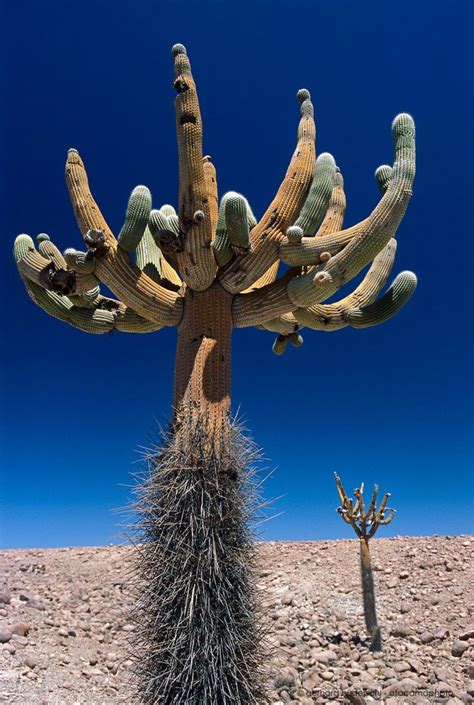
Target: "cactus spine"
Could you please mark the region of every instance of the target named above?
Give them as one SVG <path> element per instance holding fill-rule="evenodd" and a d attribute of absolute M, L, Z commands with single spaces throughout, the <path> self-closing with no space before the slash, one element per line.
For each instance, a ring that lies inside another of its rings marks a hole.
<path fill-rule="evenodd" d="M 394 167 L 381 167 L 375 175 L 383 194 L 372 214 L 358 224 L 342 230 L 346 202 L 342 175 L 331 155 L 325 153 L 316 158 L 316 135 L 310 91 L 298 90 L 299 120 L 295 150 L 278 191 L 260 219 L 256 219 L 245 197 L 230 191 L 219 200 L 217 172 L 209 156 L 202 156 L 203 128 L 196 86 L 185 46 L 173 46 L 176 127 L 179 161 L 178 209 L 166 204 L 155 210 L 147 186 L 137 186 L 130 196 L 123 226 L 116 238 L 93 197 L 84 163 L 76 149 L 69 150 L 66 163 L 66 183 L 86 251 L 68 249 L 62 254 L 45 233 L 38 236 L 38 250 L 29 235 L 19 235 L 13 250 L 19 273 L 32 300 L 48 314 L 92 334 L 116 331 L 147 334 L 168 325 L 178 328 L 173 415 L 170 440 L 152 460 L 151 468 L 178 469 L 191 438 L 199 436 L 200 456 L 182 471 L 184 483 L 194 476 L 197 489 L 207 493 L 205 504 L 194 503 L 192 514 L 180 510 L 171 540 L 186 541 L 182 548 L 189 561 L 177 563 L 183 574 L 170 577 L 170 593 L 164 596 L 153 623 L 166 626 L 162 643 L 150 624 L 142 650 L 141 689 L 143 702 L 209 703 L 251 703 L 262 694 L 255 668 L 259 641 L 248 620 L 254 600 L 251 573 L 244 573 L 252 555 L 248 542 L 240 541 L 242 524 L 236 521 L 234 549 L 229 546 L 225 517 L 243 503 L 240 481 L 245 453 L 236 450 L 230 416 L 230 358 L 232 329 L 251 326 L 278 334 L 272 350 L 277 354 L 302 344 L 302 327 L 330 331 L 346 326 L 359 328 L 383 322 L 398 312 L 414 291 L 416 277 L 403 271 L 386 293 L 376 300 L 387 279 L 396 251 L 395 235 L 408 204 L 415 172 L 414 122 L 408 114 L 396 116 L 392 129 L 395 145 Z M 190 587 L 201 549 L 188 525 L 191 520 L 200 524 L 202 540 L 210 536 L 228 548 L 215 559 L 204 550 L 201 576 L 213 576 L 224 599 L 231 599 L 225 586 L 227 572 L 240 565 L 238 603 L 246 618 L 234 618 L 227 610 L 206 612 L 206 620 L 219 620 L 226 637 L 211 628 L 200 635 L 207 640 L 206 663 L 195 661 L 196 615 L 184 599 L 173 613 L 180 622 L 166 622 L 167 599 L 184 584 Z M 158 549 L 147 552 L 151 595 L 169 566 L 166 552 L 160 553 L 157 531 L 145 520 L 145 534 Z M 157 525 L 184 500 L 179 493 L 169 494 L 159 472 L 160 492 L 148 494 L 150 514 Z M 173 670 L 173 682 L 155 690 L 163 653 L 174 654 L 183 668 Z M 356 290 L 336 303 L 323 303 L 368 264 L 370 268 Z M 101 283 L 110 289 L 116 298 L 101 295 Z M 280 262 L 291 267 L 278 278 Z M 181 646 L 175 649 L 178 628 Z M 229 450 L 233 448 L 233 461 L 229 464 Z"/>

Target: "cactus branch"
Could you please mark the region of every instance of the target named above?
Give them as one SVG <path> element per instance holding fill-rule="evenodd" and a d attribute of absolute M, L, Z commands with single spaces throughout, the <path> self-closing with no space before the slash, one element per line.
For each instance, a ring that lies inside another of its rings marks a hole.
<path fill-rule="evenodd" d="M 148 320 L 161 325 L 174 326 L 181 320 L 183 307 L 182 297 L 157 284 L 137 267 L 131 264 L 127 254 L 120 248 L 91 194 L 84 164 L 76 150 L 69 150 L 66 166 L 66 180 L 77 221 L 87 245 L 97 249 L 97 243 L 101 246 L 101 256 L 97 260 L 94 273 L 123 303 Z"/>
<path fill-rule="evenodd" d="M 176 126 L 179 158 L 179 221 L 184 241 L 184 249 L 177 254 L 182 275 L 192 289 L 202 291 L 209 287 L 215 278 L 217 267 L 210 245 L 212 237 L 211 205 L 209 201 L 202 151 L 202 123 L 196 87 L 191 71 L 191 66 L 184 46 L 178 44 L 173 47 L 175 81 L 174 85 L 177 95 L 175 99 Z M 204 212 L 203 220 L 196 220 L 193 215 L 198 211 Z"/>
<path fill-rule="evenodd" d="M 302 88 L 297 95 L 301 115 L 299 124 L 297 145 L 285 177 L 275 197 L 261 219 L 252 230 L 251 235 L 252 248 L 249 253 L 238 258 L 220 277 L 221 285 L 231 293 L 241 292 L 252 286 L 261 287 L 270 282 L 274 281 L 278 267 L 278 247 L 284 232 L 298 217 L 312 179 L 315 165 L 315 129 L 312 105 L 309 92 Z"/>
<path fill-rule="evenodd" d="M 346 281 L 355 276 L 365 265 L 369 263 L 394 235 L 405 212 L 412 193 L 412 185 L 415 174 L 415 133 L 413 119 L 405 113 L 395 117 L 392 128 L 395 145 L 395 158 L 392 177 L 386 192 L 378 205 L 367 219 L 357 226 L 350 243 L 345 248 L 322 267 L 316 268 L 316 272 L 326 271 L 330 278 L 322 288 L 314 285 L 314 270 L 289 282 L 288 287 L 289 298 L 300 306 L 306 307 L 324 300 L 334 293 Z"/>

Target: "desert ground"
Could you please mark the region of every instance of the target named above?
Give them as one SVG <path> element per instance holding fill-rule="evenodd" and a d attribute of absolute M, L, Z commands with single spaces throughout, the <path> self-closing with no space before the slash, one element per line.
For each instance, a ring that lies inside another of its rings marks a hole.
<path fill-rule="evenodd" d="M 473 536 L 376 539 L 371 542 L 377 594 L 378 614 L 384 640 L 384 653 L 370 653 L 365 642 L 357 540 L 258 543 L 260 569 L 259 580 L 272 649 L 268 665 L 271 697 L 274 703 L 384 703 L 388 705 L 442 703 L 453 705 L 474 702 L 474 666 L 471 659 L 474 645 L 474 619 L 472 615 L 472 554 L 474 542 Z M 2 551 L 0 555 L 0 702 L 13 703 L 103 705 L 134 702 L 130 680 L 129 640 L 134 628 L 129 616 L 131 601 L 128 582 L 132 548 L 125 546 Z"/>

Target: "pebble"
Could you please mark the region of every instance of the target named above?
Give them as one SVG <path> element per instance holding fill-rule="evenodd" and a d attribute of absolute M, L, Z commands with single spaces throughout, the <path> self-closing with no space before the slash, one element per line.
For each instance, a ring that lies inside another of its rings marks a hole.
<path fill-rule="evenodd" d="M 451 654 L 456 657 L 461 657 L 464 653 L 469 647 L 469 644 L 464 641 L 459 640 L 455 640 L 452 646 L 451 653 Z"/>
<path fill-rule="evenodd" d="M 11 626 L 11 631 L 13 635 L 17 635 L 21 637 L 26 637 L 29 632 L 30 628 L 28 624 L 24 623 L 16 623 Z"/>
<path fill-rule="evenodd" d="M 10 641 L 12 637 L 12 632 L 11 628 L 4 626 L 0 626 L 0 643 L 6 643 Z"/>
<path fill-rule="evenodd" d="M 341 705 L 343 693 L 359 687 L 367 693 L 356 705 L 371 705 L 382 701 L 389 705 L 429 705 L 426 695 L 403 699 L 395 696 L 396 689 L 435 689 L 441 684 L 452 690 L 451 705 L 471 704 L 474 673 L 467 649 L 473 642 L 473 626 L 469 620 L 466 597 L 469 584 L 467 551 L 460 551 L 460 539 L 424 539 L 378 539 L 373 542 L 374 565 L 382 569 L 375 573 L 377 610 L 385 651 L 371 654 L 366 639 L 358 563 L 357 543 L 351 540 L 320 543 L 283 544 L 276 542 L 257 544 L 263 555 L 259 589 L 264 590 L 268 611 L 273 651 L 268 659 L 272 671 L 270 700 L 275 705 Z M 15 563 L 15 551 L 7 552 L 5 576 L 12 597 L 9 604 L 0 601 L 0 619 L 8 630 L 14 620 L 31 628 L 29 637 L 15 635 L 0 647 L 0 671 L 17 671 L 22 683 L 22 702 L 112 703 L 128 692 L 131 663 L 126 657 L 129 637 L 127 632 L 134 629 L 127 611 L 131 603 L 125 578 L 129 548 L 50 550 L 32 558 L 32 551 L 21 552 L 21 560 Z M 463 657 L 454 657 L 451 652 L 457 642 L 463 643 Z M 45 571 L 38 572 L 32 566 L 45 564 Z M 446 572 L 446 561 L 453 564 L 453 571 Z M 370 698 L 371 688 L 383 694 Z"/>
<path fill-rule="evenodd" d="M 1 591 L 0 589 L 0 604 L 6 604 L 6 605 L 10 604 L 11 600 L 11 595 L 10 591 L 6 589 L 2 589 Z"/>

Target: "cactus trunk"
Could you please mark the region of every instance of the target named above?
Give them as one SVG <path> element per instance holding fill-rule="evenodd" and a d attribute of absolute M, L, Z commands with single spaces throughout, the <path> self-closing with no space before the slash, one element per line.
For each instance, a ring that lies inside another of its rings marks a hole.
<path fill-rule="evenodd" d="M 217 283 L 201 293 L 187 288 L 185 297 L 183 318 L 178 328 L 178 340 L 176 356 L 175 375 L 174 402 L 176 429 L 180 426 L 180 409 L 185 408 L 198 419 L 207 430 L 216 448 L 221 444 L 228 430 L 230 407 L 230 361 L 232 322 L 231 308 L 232 296 Z"/>
<path fill-rule="evenodd" d="M 380 628 L 377 623 L 375 599 L 375 590 L 368 539 L 364 536 L 360 536 L 360 558 L 363 598 L 365 623 L 367 631 L 371 640 L 370 651 L 381 651 L 382 649 Z"/>

